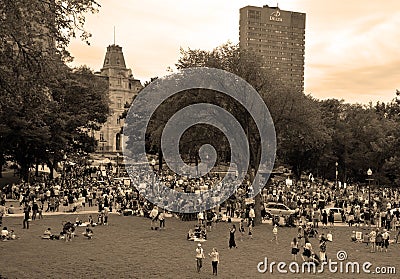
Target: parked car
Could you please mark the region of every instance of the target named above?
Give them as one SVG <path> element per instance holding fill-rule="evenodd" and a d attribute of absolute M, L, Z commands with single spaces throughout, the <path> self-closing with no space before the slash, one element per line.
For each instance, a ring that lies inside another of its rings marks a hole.
<path fill-rule="evenodd" d="M 286 216 L 287 215 L 291 215 L 295 213 L 295 210 L 290 209 L 289 207 L 282 203 L 270 202 L 268 203 L 266 203 L 264 207 L 267 214 L 274 215 L 282 215 Z"/>

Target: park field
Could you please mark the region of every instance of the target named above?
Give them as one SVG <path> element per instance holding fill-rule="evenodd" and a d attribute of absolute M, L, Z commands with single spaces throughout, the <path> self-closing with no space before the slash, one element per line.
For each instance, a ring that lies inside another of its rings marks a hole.
<path fill-rule="evenodd" d="M 283 261 L 289 264 L 291 260 L 290 242 L 297 232 L 296 228 L 279 228 L 278 237 L 279 244 L 272 242 L 272 227 L 268 223 L 254 227 L 254 240 L 246 238 L 241 242 L 236 232 L 238 249 L 228 249 L 229 224 L 222 222 L 208 234 L 208 240 L 202 244 L 206 255 L 201 273 L 196 272 L 195 250 L 196 243 L 186 240 L 186 233 L 197 222 L 184 222 L 172 217 L 166 219 L 166 229 L 162 231 L 150 231 L 150 220 L 142 217 L 111 215 L 109 226 L 98 226 L 93 228 L 95 235 L 93 239 L 89 240 L 82 236 L 83 227 L 77 227 L 77 237 L 70 242 L 59 240 L 43 240 L 39 237 L 48 226 L 55 233 L 61 230 L 63 221 L 74 221 L 77 216 L 86 221 L 88 214 L 77 214 L 44 216 L 44 219 L 33 221 L 29 230 L 22 230 L 22 217 L 3 217 L 3 225 L 15 230 L 20 239 L 12 241 L 0 241 L 0 277 L 11 278 L 213 278 L 210 260 L 208 254 L 214 246 L 220 251 L 219 278 L 388 278 L 399 278 L 394 274 L 351 274 L 342 272 L 330 273 L 327 268 L 323 274 L 279 274 L 275 265 L 273 273 L 259 273 L 256 266 L 268 256 L 268 263 Z M 333 242 L 327 245 L 327 257 L 337 261 L 336 255 L 339 250 L 347 251 L 348 261 L 356 261 L 361 264 L 367 261 L 372 263 L 371 271 L 377 266 L 384 267 L 394 266 L 400 273 L 400 244 L 391 245 L 388 252 L 370 253 L 365 244 L 350 242 L 351 228 L 337 226 L 332 228 Z M 312 238 L 311 243 L 318 252 L 318 240 Z M 329 231 L 320 229 L 320 233 Z M 297 260 L 301 265 L 301 257 Z"/>

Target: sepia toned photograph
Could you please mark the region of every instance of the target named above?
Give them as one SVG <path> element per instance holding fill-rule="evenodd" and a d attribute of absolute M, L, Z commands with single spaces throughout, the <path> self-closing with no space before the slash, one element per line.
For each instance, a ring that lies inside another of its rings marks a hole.
<path fill-rule="evenodd" d="M 400 2 L 395 0 L 380 1 L 256 0 L 218 1 L 148 0 L 0 0 L 0 279 L 25 278 L 398 278 L 400 250 L 400 64 Z"/>

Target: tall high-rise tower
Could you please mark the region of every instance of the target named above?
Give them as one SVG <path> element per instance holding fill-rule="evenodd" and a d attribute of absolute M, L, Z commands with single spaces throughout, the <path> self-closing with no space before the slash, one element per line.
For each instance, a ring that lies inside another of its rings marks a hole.
<path fill-rule="evenodd" d="M 126 109 L 126 105 L 129 105 L 137 94 L 142 88 L 142 86 L 139 80 L 133 78 L 132 71 L 126 67 L 124 56 L 120 46 L 114 44 L 107 47 L 107 50 L 102 68 L 99 72 L 95 73 L 108 80 L 109 86 L 108 94 L 110 101 L 110 114 L 106 122 L 96 134 L 95 137 L 98 141 L 98 151 L 103 152 L 122 152 L 123 138 L 122 130 L 124 123 L 123 114 Z"/>
<path fill-rule="evenodd" d="M 306 14 L 302 13 L 282 10 L 277 7 L 270 7 L 266 5 L 262 7 L 247 6 L 240 9 L 239 44 L 240 48 L 250 50 L 255 52 L 262 57 L 265 66 L 278 71 L 282 81 L 302 92 L 304 89 L 304 61 L 305 39 L 305 26 Z"/>

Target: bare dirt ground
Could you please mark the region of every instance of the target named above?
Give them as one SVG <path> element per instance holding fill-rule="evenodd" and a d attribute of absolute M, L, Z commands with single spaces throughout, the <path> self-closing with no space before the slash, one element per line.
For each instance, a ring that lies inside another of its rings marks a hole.
<path fill-rule="evenodd" d="M 329 273 L 327 268 L 323 274 L 278 274 L 276 265 L 272 274 L 268 272 L 262 274 L 257 271 L 257 264 L 268 256 L 268 262 L 291 261 L 290 242 L 297 233 L 296 228 L 280 228 L 278 234 L 279 245 L 270 241 L 272 237 L 272 227 L 268 223 L 254 227 L 254 240 L 246 238 L 241 242 L 236 232 L 238 249 L 228 249 L 229 223 L 218 223 L 216 228 L 208 233 L 208 240 L 202 244 L 206 254 L 202 270 L 198 275 L 196 271 L 195 251 L 196 243 L 185 240 L 188 229 L 194 227 L 195 222 L 183 222 L 173 217 L 166 220 L 166 231 L 150 231 L 150 221 L 141 217 L 110 215 L 110 225 L 93 227 L 95 237 L 89 240 L 82 236 L 83 227 L 77 227 L 77 237 L 70 242 L 59 240 L 42 240 L 40 237 L 45 229 L 50 227 L 54 233 L 61 231 L 61 223 L 67 220 L 74 222 L 77 216 L 86 221 L 88 214 L 72 214 L 68 215 L 45 216 L 44 219 L 31 222 L 30 230 L 22 230 L 22 217 L 3 217 L 3 225 L 15 230 L 20 239 L 12 241 L 0 241 L 0 275 L 7 278 L 213 278 L 209 254 L 214 246 L 220 251 L 219 278 L 384 278 L 399 278 L 396 274 L 351 274 L 343 272 Z M 327 245 L 327 256 L 333 260 L 337 260 L 336 253 L 340 250 L 347 251 L 348 261 L 357 261 L 361 264 L 367 261 L 372 263 L 371 271 L 378 266 L 386 267 L 393 266 L 400 272 L 400 244 L 391 245 L 388 252 L 370 253 L 365 244 L 350 242 L 351 228 L 337 226 L 332 229 L 334 240 Z M 318 251 L 318 239 L 311 239 L 312 246 Z M 318 229 L 326 234 L 328 230 Z M 301 265 L 301 257 L 297 260 Z"/>

